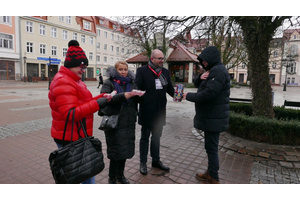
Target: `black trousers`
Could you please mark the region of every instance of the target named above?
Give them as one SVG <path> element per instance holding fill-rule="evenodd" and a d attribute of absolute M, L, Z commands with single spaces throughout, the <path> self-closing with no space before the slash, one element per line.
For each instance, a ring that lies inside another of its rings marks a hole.
<path fill-rule="evenodd" d="M 126 159 L 122 160 L 110 160 L 109 173 L 109 177 L 113 177 L 122 176 L 124 172 Z"/>
<path fill-rule="evenodd" d="M 208 169 L 209 175 L 213 178 L 218 181 L 219 179 L 218 172 L 219 168 L 219 164 L 218 149 L 219 139 L 220 133 L 218 132 L 210 132 L 206 131 L 204 132 L 205 136 L 205 149 L 207 153 L 208 157 Z"/>
<path fill-rule="evenodd" d="M 141 130 L 140 149 L 140 162 L 142 162 L 146 163 L 147 161 L 147 156 L 149 148 L 149 138 L 152 133 L 150 147 L 150 154 L 152 158 L 152 162 L 158 162 L 160 159 L 160 139 L 162 135 L 163 126 L 159 126 L 150 128 L 151 127 L 146 127 L 142 126 Z"/>

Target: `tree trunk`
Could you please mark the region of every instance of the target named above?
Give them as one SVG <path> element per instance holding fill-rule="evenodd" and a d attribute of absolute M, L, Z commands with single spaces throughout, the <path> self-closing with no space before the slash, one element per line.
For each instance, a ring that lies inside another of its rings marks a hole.
<path fill-rule="evenodd" d="M 244 38 L 244 42 L 247 48 L 249 61 L 249 66 L 248 64 L 251 80 L 251 85 L 253 101 L 252 102 L 253 112 L 253 116 L 263 116 L 269 118 L 274 118 L 274 114 L 272 100 L 272 90 L 269 75 L 269 45 L 272 38 L 273 33 L 268 32 L 267 23 L 263 18 L 250 17 L 239 21 L 243 31 Z"/>

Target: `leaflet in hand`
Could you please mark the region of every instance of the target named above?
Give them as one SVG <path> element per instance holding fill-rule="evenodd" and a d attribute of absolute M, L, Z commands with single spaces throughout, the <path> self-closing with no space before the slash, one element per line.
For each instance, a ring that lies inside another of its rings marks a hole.
<path fill-rule="evenodd" d="M 179 102 L 181 102 L 183 97 L 183 94 L 184 86 L 180 84 L 176 84 L 175 89 L 173 100 Z"/>
<path fill-rule="evenodd" d="M 135 95 L 142 96 L 144 95 L 145 91 L 144 91 L 133 89 L 131 92 L 131 94 Z"/>

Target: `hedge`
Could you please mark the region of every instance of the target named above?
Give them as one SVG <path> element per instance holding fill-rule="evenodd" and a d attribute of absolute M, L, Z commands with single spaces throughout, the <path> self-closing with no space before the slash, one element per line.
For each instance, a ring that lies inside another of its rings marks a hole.
<path fill-rule="evenodd" d="M 272 144 L 287 145 L 300 145 L 300 110 L 288 109 L 281 107 L 274 107 L 275 117 L 274 119 L 267 119 L 269 118 L 251 116 L 252 112 L 252 105 L 245 103 L 230 103 L 230 119 L 228 132 L 234 135 L 259 142 L 264 142 Z"/>

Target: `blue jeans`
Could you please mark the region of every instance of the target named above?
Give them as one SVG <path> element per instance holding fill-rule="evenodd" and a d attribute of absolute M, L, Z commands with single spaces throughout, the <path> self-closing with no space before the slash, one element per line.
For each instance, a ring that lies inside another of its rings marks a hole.
<path fill-rule="evenodd" d="M 82 182 L 82 184 L 95 184 L 95 177 L 96 176 L 92 177 Z M 57 143 L 56 144 L 58 148 L 61 148 L 63 146 Z"/>
<path fill-rule="evenodd" d="M 142 126 L 141 130 L 140 149 L 140 162 L 146 163 L 147 161 L 147 157 L 149 146 L 149 140 L 150 134 L 152 134 L 151 138 L 150 147 L 150 154 L 152 158 L 152 162 L 158 162 L 160 159 L 160 155 L 159 157 L 160 151 L 160 139 L 162 135 L 163 126 L 161 126 L 150 128 L 146 127 L 148 128 Z"/>
<path fill-rule="evenodd" d="M 212 132 L 206 131 L 204 132 L 205 136 L 205 149 L 207 153 L 208 157 L 208 171 L 210 176 L 216 180 L 219 181 L 218 171 L 219 169 L 219 165 L 218 148 L 220 132 Z"/>

